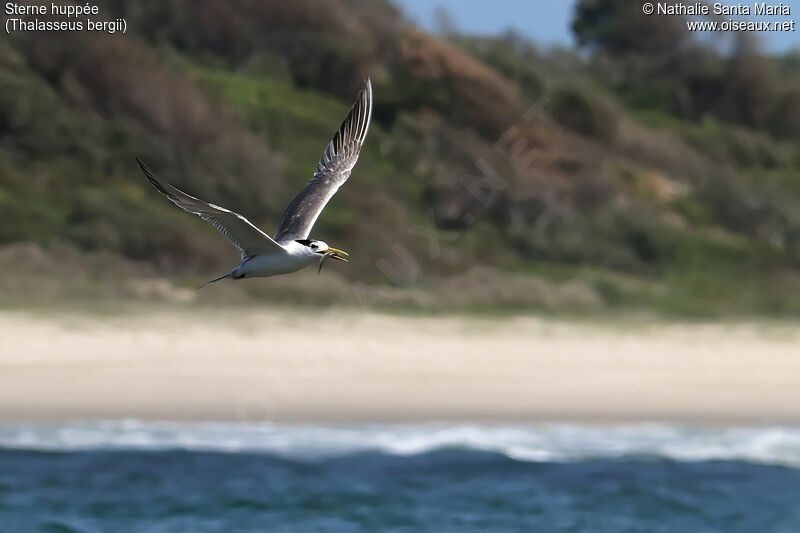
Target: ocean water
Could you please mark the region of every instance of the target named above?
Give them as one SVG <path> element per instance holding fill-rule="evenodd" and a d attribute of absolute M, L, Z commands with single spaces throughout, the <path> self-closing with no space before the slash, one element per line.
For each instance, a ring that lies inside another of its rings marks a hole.
<path fill-rule="evenodd" d="M 515 426 L 448 424 L 328 426 L 270 424 L 115 422 L 0 425 L 0 532 L 38 532 L 450 532 L 800 532 L 800 427 L 708 428 L 663 425 L 589 426 L 558 424 Z"/>

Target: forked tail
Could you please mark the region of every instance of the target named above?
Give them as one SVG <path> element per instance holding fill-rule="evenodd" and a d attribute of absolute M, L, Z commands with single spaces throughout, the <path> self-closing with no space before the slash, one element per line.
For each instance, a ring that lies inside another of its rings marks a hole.
<path fill-rule="evenodd" d="M 209 281 L 198 287 L 196 288 L 200 289 L 206 287 L 207 285 L 215 283 L 224 279 L 231 278 L 233 277 L 236 272 L 237 269 L 235 269 L 230 272 L 226 274 L 215 279 Z"/>

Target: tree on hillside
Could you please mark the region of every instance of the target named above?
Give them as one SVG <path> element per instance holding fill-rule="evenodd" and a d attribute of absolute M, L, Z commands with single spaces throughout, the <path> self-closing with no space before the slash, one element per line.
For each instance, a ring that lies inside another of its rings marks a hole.
<path fill-rule="evenodd" d="M 762 54 L 757 40 L 750 34 L 739 32 L 732 35 L 732 46 L 729 54 L 699 38 L 685 26 L 689 16 L 661 16 L 644 14 L 640 0 L 579 0 L 576 5 L 572 27 L 579 44 L 592 53 L 606 74 L 614 71 L 625 100 L 633 106 L 656 108 L 695 120 L 710 113 L 724 120 L 753 127 L 765 125 L 774 114 L 777 103 L 774 90 L 775 78 L 772 74 L 773 67 Z M 782 130 L 786 130 L 784 122 L 774 119 L 770 121 Z"/>
<path fill-rule="evenodd" d="M 594 51 L 602 51 L 614 56 L 620 57 L 633 55 L 648 56 L 653 60 L 660 56 L 670 55 L 686 47 L 692 40 L 686 29 L 683 17 L 664 17 L 644 14 L 640 0 L 579 0 L 576 6 L 572 24 L 572 29 L 580 45 Z"/>
<path fill-rule="evenodd" d="M 741 32 L 736 34 L 733 51 L 728 61 L 725 77 L 725 85 L 720 97 L 719 114 L 722 118 L 750 126 L 757 126 L 763 124 L 769 113 L 773 100 L 773 87 L 772 70 L 760 51 L 759 45 L 751 33 Z"/>

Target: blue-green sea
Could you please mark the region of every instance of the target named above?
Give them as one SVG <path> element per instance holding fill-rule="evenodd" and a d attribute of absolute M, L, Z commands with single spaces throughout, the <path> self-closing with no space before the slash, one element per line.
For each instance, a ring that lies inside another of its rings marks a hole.
<path fill-rule="evenodd" d="M 481 532 L 800 532 L 800 428 L 780 427 L 707 428 L 656 424 L 601 426 L 562 424 L 513 425 L 433 424 L 324 426 L 263 423 L 188 423 L 113 421 L 0 425 L 0 532 Z"/>

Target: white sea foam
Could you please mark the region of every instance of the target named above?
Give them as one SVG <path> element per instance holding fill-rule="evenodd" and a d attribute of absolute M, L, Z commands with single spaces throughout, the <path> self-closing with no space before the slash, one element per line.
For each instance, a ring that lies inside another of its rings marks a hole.
<path fill-rule="evenodd" d="M 518 461 L 571 461 L 584 459 L 635 456 L 662 457 L 680 461 L 735 460 L 800 467 L 800 427 L 740 427 L 718 428 L 655 424 L 605 426 L 561 424 L 519 425 L 510 426 L 435 423 L 376 425 L 306 425 L 263 423 L 187 423 L 131 421 L 107 421 L 103 422 L 74 422 L 55 424 L 30 424 L 0 425 L 0 448 L 51 451 L 67 451 L 109 449 L 129 449 L 150 450 L 177 449 L 231 453 L 254 452 L 309 459 L 369 451 L 400 455 L 413 455 L 446 448 L 457 448 L 500 453 Z"/>

